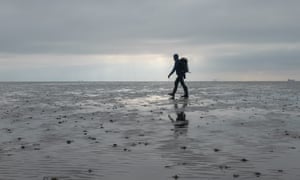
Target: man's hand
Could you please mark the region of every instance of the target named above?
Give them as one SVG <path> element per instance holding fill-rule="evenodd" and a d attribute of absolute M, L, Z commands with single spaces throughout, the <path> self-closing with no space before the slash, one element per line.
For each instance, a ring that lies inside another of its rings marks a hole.
<path fill-rule="evenodd" d="M 169 79 L 171 75 L 169 73 L 168 77 Z"/>

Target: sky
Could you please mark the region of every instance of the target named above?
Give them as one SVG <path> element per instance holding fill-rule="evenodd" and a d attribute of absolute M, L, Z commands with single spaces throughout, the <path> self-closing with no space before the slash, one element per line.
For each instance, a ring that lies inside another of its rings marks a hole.
<path fill-rule="evenodd" d="M 300 1 L 295 0 L 161 0 L 52 0 L 0 0 L 0 81 L 174 81 L 175 75 L 170 79 L 166 78 L 173 66 L 173 54 L 178 53 L 180 57 L 187 57 L 191 73 L 186 76 L 188 81 L 285 81 L 289 79 L 300 80 L 300 25 L 299 21 L 300 13 Z"/>

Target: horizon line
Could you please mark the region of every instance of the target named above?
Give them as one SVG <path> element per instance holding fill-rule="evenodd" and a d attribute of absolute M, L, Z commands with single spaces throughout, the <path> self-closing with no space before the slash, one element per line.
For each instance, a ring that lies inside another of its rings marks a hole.
<path fill-rule="evenodd" d="M 0 83 L 49 83 L 53 82 L 58 83 L 79 82 L 83 82 L 81 83 L 88 82 L 169 82 L 173 83 L 173 81 L 163 80 L 165 81 L 149 80 L 144 80 L 146 81 L 138 80 L 47 80 L 43 81 L 27 80 L 18 81 L 12 80 L 13 81 L 7 80 L 3 80 L 5 81 L 0 81 Z M 250 80 L 244 81 L 246 80 L 193 80 L 185 82 L 291 82 L 288 80 Z M 300 81 L 296 80 L 291 81 L 294 82 L 300 82 Z"/>

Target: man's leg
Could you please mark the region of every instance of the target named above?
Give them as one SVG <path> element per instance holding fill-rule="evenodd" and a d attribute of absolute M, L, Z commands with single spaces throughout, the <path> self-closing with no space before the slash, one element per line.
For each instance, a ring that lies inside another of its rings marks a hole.
<path fill-rule="evenodd" d="M 184 97 L 188 97 L 189 96 L 188 93 L 188 89 L 184 81 L 184 79 L 182 76 L 180 79 L 180 82 L 184 90 Z"/>
<path fill-rule="evenodd" d="M 172 94 L 171 92 L 172 96 L 174 96 L 177 90 L 180 79 L 181 78 L 177 77 L 174 83 L 174 86 Z"/>

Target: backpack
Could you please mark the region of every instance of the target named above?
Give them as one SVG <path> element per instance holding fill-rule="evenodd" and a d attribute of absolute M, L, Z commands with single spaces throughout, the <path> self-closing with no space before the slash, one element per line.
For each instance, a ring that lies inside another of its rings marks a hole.
<path fill-rule="evenodd" d="M 188 60 L 185 58 L 181 58 L 179 61 L 179 67 L 180 71 L 185 73 L 189 72 L 188 64 Z"/>

